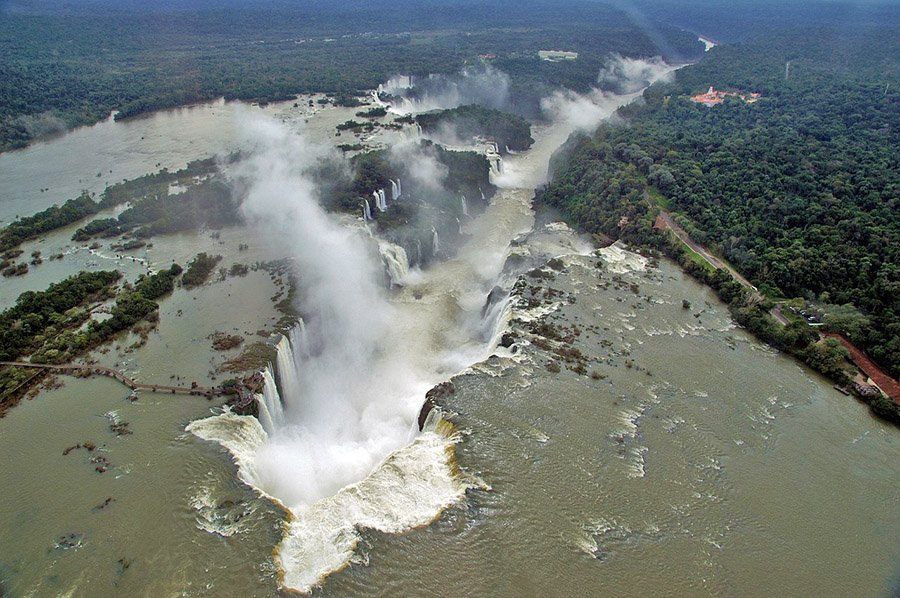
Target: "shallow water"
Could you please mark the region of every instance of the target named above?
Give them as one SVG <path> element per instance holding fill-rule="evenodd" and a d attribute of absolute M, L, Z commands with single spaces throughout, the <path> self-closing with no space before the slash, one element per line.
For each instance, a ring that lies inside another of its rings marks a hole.
<path fill-rule="evenodd" d="M 304 95 L 293 101 L 273 103 L 263 107 L 221 100 L 210 103 L 151 113 L 117 122 L 109 119 L 89 127 L 82 127 L 55 138 L 37 143 L 23 149 L 0 154 L 0 224 L 10 222 L 17 216 L 24 217 L 77 196 L 84 190 L 99 195 L 107 186 L 166 168 L 173 171 L 183 168 L 190 161 L 236 150 L 235 120 L 245 113 L 266 114 L 284 122 L 293 128 L 303 127 L 328 144 L 351 143 L 357 141 L 348 133 L 335 137 L 334 126 L 354 117 L 359 108 L 322 107 L 315 102 L 321 95 Z M 377 143 L 384 132 L 377 131 L 366 137 L 367 142 Z M 307 106 L 311 98 L 316 107 Z"/>
<path fill-rule="evenodd" d="M 666 261 L 656 270 L 624 273 L 621 288 L 596 289 L 595 258 L 578 258 L 548 286 L 576 295 L 575 304 L 564 303 L 547 321 L 560 325 L 578 324 L 583 330 L 575 344 L 592 360 L 588 370 L 604 377 L 600 381 L 565 370 L 555 375 L 543 367 L 549 355 L 531 346 L 526 360 L 494 357 L 481 369 L 455 379 L 456 391 L 448 403 L 463 434 L 457 460 L 464 471 L 478 475 L 491 489 L 469 491 L 466 503 L 447 512 L 430 527 L 400 536 L 369 534 L 364 556 L 369 567 L 354 567 L 327 580 L 322 595 L 362 594 L 367 587 L 386 588 L 398 595 L 477 593 L 506 596 L 533 595 L 881 595 L 890 593 L 900 555 L 896 541 L 900 527 L 896 466 L 900 453 L 897 431 L 872 418 L 865 406 L 831 389 L 826 381 L 733 328 L 724 307 L 707 291 Z M 680 307 L 685 297 L 696 307 L 692 312 Z M 639 297 L 627 284 L 639 284 Z"/>
<path fill-rule="evenodd" d="M 552 324 L 581 327 L 577 345 L 601 379 L 545 369 L 548 354 L 532 345 L 488 360 L 457 377 L 448 406 L 460 437 L 455 457 L 472 488 L 430 523 L 407 531 L 362 529 L 349 567 L 326 578 L 319 595 L 586 595 L 708 594 L 889 595 L 900 566 L 897 468 L 900 436 L 824 380 L 737 330 L 715 297 L 666 261 L 648 271 L 644 259 L 616 246 L 604 251 L 605 267 L 598 271 L 595 257 L 566 257 L 567 272 L 544 284 L 574 297 L 518 318 L 546 316 Z M 273 595 L 279 581 L 273 551 L 282 539 L 288 518 L 284 511 L 243 484 L 226 449 L 184 431 L 189 424 L 219 411 L 202 398 L 143 394 L 134 404 L 114 381 L 63 379 L 65 386 L 24 402 L 0 421 L 0 453 L 9 456 L 0 470 L 0 588 L 10 595 Z M 586 245 L 559 226 L 540 229 L 514 248 L 509 242 L 533 225 L 528 186 L 543 181 L 550 154 L 569 133 L 559 128 L 537 132 L 533 151 L 508 158 L 503 190 L 485 215 L 464 225 L 474 240 L 454 259 L 413 277 L 392 301 L 410 314 L 409 331 L 441 314 L 457 314 L 419 346 L 458 346 L 460 322 L 479 309 L 509 251 L 538 262 L 559 253 L 585 253 Z M 108 145 L 115 172 L 102 183 L 180 164 L 218 149 L 225 124 L 215 104 L 85 129 L 24 151 L 0 156 L 0 209 L 10 214 L 47 207 L 49 196 L 31 188 L 51 187 L 66 198 L 108 165 L 98 148 Z M 173 375 L 207 384 L 211 369 L 226 356 L 210 351 L 208 335 L 217 329 L 249 335 L 277 319 L 269 298 L 277 291 L 267 274 L 259 272 L 175 294 L 161 302 L 161 325 L 142 348 L 126 354 L 126 340 L 99 360 L 120 364 L 142 381 L 166 382 Z M 154 249 L 138 253 L 156 267 L 185 261 L 201 249 L 226 255 L 222 265 L 281 257 L 265 237 L 247 229 L 226 229 L 218 240 L 198 232 L 156 239 Z M 0 284 L 0 302 L 6 307 L 22 290 L 35 289 L 83 267 L 112 267 L 86 254 L 76 253 Z M 348 116 L 336 109 L 310 122 L 323 140 Z M 448 377 L 480 357 L 481 345 L 472 345 L 441 370 Z M 68 229 L 33 244 L 47 255 L 70 244 Z M 109 430 L 110 417 L 128 421 L 133 434 L 117 437 Z M 65 165 L 54 175 L 41 170 L 48 160 Z M 97 455 L 110 461 L 106 473 L 95 472 Z M 289 105 L 285 108 L 297 127 L 304 117 Z M 88 440 L 99 448 L 62 452 Z M 143 269 L 124 262 L 129 279 Z M 95 151 L 72 152 L 75 141 Z M 62 537 L 77 547 L 54 548 Z M 244 241 L 252 246 L 246 254 L 235 250 Z"/>

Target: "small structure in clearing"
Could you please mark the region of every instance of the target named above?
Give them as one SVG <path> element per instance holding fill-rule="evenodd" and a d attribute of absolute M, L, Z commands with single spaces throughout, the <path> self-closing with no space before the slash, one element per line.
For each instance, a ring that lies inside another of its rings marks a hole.
<path fill-rule="evenodd" d="M 542 50 L 538 52 L 539 59 L 552 62 L 573 61 L 578 58 L 578 53 L 574 52 L 557 50 Z"/>
<path fill-rule="evenodd" d="M 757 92 L 745 93 L 747 92 L 725 91 L 716 90 L 711 85 L 706 93 L 695 95 L 690 98 L 693 102 L 702 104 L 711 107 L 722 103 L 726 97 L 737 97 L 748 103 L 753 103 L 760 99 L 761 94 Z"/>

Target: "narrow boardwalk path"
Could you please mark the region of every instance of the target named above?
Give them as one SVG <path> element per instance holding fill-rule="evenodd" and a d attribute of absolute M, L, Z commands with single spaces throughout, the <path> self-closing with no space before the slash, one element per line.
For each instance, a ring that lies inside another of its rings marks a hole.
<path fill-rule="evenodd" d="M 195 386 L 196 387 L 174 386 L 138 383 L 119 371 L 105 366 L 70 364 L 53 365 L 49 364 L 37 364 L 25 362 L 0 362 L 0 366 L 8 366 L 45 369 L 62 374 L 70 374 L 74 375 L 80 372 L 87 372 L 92 375 L 101 375 L 114 378 L 133 390 L 149 390 L 153 392 L 164 392 L 172 394 L 179 394 L 199 396 L 220 396 L 228 394 L 225 389 L 218 387 L 211 388 Z"/>

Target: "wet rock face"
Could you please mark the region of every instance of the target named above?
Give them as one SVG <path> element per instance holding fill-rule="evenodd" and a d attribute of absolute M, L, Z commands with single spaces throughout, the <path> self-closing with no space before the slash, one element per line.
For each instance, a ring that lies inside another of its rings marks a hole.
<path fill-rule="evenodd" d="M 452 382 L 448 381 L 437 385 L 426 393 L 426 399 L 420 411 L 418 418 L 418 429 L 422 431 L 428 416 L 435 407 L 440 407 L 444 406 L 446 398 L 455 393 L 455 387 Z"/>
<path fill-rule="evenodd" d="M 234 413 L 240 415 L 258 417 L 259 415 L 259 406 L 257 400 L 254 398 L 241 395 L 232 395 L 227 402 Z"/>
<path fill-rule="evenodd" d="M 486 298 L 485 303 L 482 308 L 481 313 L 483 319 L 489 310 L 498 302 L 503 300 L 507 295 L 508 293 L 498 286 L 494 286 L 493 288 Z"/>
<path fill-rule="evenodd" d="M 502 336 L 499 344 L 503 347 L 508 348 L 512 347 L 515 343 L 517 338 L 517 334 L 511 331 L 506 331 Z"/>

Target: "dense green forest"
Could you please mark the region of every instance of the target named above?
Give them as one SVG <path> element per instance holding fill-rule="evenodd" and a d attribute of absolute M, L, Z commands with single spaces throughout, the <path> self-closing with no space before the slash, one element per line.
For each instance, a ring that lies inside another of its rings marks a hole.
<path fill-rule="evenodd" d="M 472 138 L 477 136 L 494 139 L 498 144 L 501 151 L 508 149 L 515 151 L 525 151 L 535 142 L 531 135 L 531 124 L 522 117 L 477 105 L 467 105 L 452 109 L 416 115 L 415 119 L 425 132 L 439 131 L 442 127 L 447 127 L 460 138 Z"/>
<path fill-rule="evenodd" d="M 212 273 L 216 266 L 222 259 L 221 255 L 211 256 L 202 251 L 190 262 L 182 278 L 182 283 L 185 288 L 192 288 L 204 284 Z"/>
<path fill-rule="evenodd" d="M 292 7 L 191 11 L 149 14 L 111 11 L 84 15 L 71 6 L 65 14 L 52 11 L 0 12 L 0 151 L 23 146 L 33 138 L 74 126 L 96 122 L 117 109 L 121 118 L 152 110 L 219 98 L 270 101 L 289 98 L 300 92 L 344 92 L 374 87 L 394 74 L 452 73 L 486 53 L 497 54 L 497 64 L 513 76 L 514 95 L 533 108 L 545 90 L 560 86 L 584 90 L 595 81 L 598 70 L 610 52 L 636 56 L 667 54 L 671 60 L 697 56 L 702 48 L 691 33 L 660 25 L 650 34 L 637 27 L 626 14 L 610 7 L 591 3 L 536 3 L 527 7 L 503 2 L 487 13 L 482 4 L 441 5 L 439 10 L 425 10 L 414 3 L 400 2 L 350 8 Z M 537 60 L 536 51 L 550 47 L 581 52 L 578 62 L 553 64 Z"/>
<path fill-rule="evenodd" d="M 53 206 L 32 216 L 19 219 L 11 223 L 0 232 L 0 251 L 6 251 L 17 246 L 24 241 L 35 238 L 50 231 L 64 227 L 86 217 L 97 213 L 101 208 L 86 192 L 77 198 L 68 200 L 61 206 Z"/>
<path fill-rule="evenodd" d="M 154 300 L 173 292 L 175 279 L 183 270 L 176 263 L 170 268 L 148 276 L 142 276 L 133 287 L 127 284 L 117 293 L 114 287 L 123 275 L 116 271 L 83 272 L 51 285 L 44 291 L 22 293 L 14 306 L 0 313 L 0 360 L 10 361 L 29 354 L 32 363 L 64 363 L 99 345 L 143 320 L 155 320 L 158 305 Z M 108 309 L 108 318 L 92 319 L 89 304 L 112 298 L 116 300 Z M 0 381 L 9 372 L 0 373 Z"/>
<path fill-rule="evenodd" d="M 45 291 L 22 293 L 14 306 L 0 313 L 0 360 L 10 361 L 39 348 L 48 335 L 53 335 L 64 328 L 82 323 L 89 315 L 85 309 L 78 309 L 108 293 L 112 285 L 119 280 L 121 274 L 115 271 L 103 271 L 99 272 L 83 272 L 52 285 Z"/>
<path fill-rule="evenodd" d="M 593 137 L 575 140 L 557 163 L 555 179 L 542 197 L 547 204 L 561 208 L 588 230 L 651 245 L 663 242 L 650 228 L 660 207 L 668 208 L 693 237 L 730 261 L 770 299 L 802 297 L 821 307 L 827 327 L 843 332 L 895 377 L 900 376 L 900 181 L 897 149 L 900 145 L 900 101 L 898 69 L 900 31 L 892 26 L 858 34 L 833 31 L 790 32 L 747 45 L 716 47 L 702 63 L 680 70 L 673 84 L 656 85 L 645 93 L 645 103 L 629 106 L 618 113 L 626 124 L 604 124 Z M 712 84 L 718 89 L 762 93 L 760 101 L 750 104 L 733 97 L 712 108 L 689 101 L 689 95 L 704 91 Z M 808 362 L 822 362 L 811 337 L 795 336 L 767 339 L 805 354 Z M 720 272 L 718 284 L 726 300 L 745 308 L 747 297 Z M 741 317 L 752 329 L 767 330 L 761 309 L 744 310 Z M 842 40 L 842 52 L 833 52 L 836 39 Z"/>

